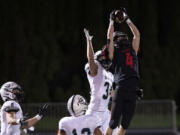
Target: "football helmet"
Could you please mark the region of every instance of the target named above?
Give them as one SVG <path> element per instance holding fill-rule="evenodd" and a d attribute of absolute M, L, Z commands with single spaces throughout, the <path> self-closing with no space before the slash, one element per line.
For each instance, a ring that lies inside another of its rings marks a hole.
<path fill-rule="evenodd" d="M 94 59 L 98 61 L 102 66 L 104 68 L 107 70 L 109 69 L 112 64 L 112 63 L 108 56 L 109 55 L 108 48 L 108 47 L 109 46 L 105 45 L 102 50 L 98 50 L 94 55 Z"/>
<path fill-rule="evenodd" d="M 0 89 L 0 92 L 2 99 L 4 102 L 10 100 L 14 100 L 21 101 L 23 97 L 23 92 L 21 88 L 17 83 L 13 82 L 7 82 L 3 84 Z"/>
<path fill-rule="evenodd" d="M 116 30 L 113 34 L 113 39 L 115 44 L 129 44 L 129 39 L 127 34 L 123 32 L 117 31 Z"/>
<path fill-rule="evenodd" d="M 85 98 L 80 95 L 74 95 L 70 97 L 67 104 L 67 108 L 70 114 L 73 116 L 78 117 L 76 116 L 84 115 L 88 107 L 88 105 L 85 99 Z"/>

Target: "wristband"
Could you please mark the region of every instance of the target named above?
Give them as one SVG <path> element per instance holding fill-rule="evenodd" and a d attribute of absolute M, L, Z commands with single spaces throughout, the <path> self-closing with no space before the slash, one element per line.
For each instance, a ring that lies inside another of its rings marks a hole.
<path fill-rule="evenodd" d="M 107 45 L 111 44 L 110 43 L 110 39 L 107 39 Z"/>
<path fill-rule="evenodd" d="M 38 121 L 42 118 L 42 115 L 41 117 L 38 113 L 35 117 Z"/>
<path fill-rule="evenodd" d="M 127 24 L 130 24 L 131 22 L 132 21 L 128 18 L 126 21 Z"/>
<path fill-rule="evenodd" d="M 20 124 L 20 119 L 16 119 L 16 123 L 19 124 Z"/>
<path fill-rule="evenodd" d="M 114 21 L 112 20 L 111 19 L 109 25 L 114 25 Z"/>

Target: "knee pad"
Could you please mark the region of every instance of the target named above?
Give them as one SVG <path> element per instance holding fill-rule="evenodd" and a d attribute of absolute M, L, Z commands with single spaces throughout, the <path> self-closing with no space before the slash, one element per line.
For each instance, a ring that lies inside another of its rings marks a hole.
<path fill-rule="evenodd" d="M 127 124 L 121 123 L 122 128 L 125 130 L 127 130 L 129 126 L 129 124 Z"/>
<path fill-rule="evenodd" d="M 117 127 L 119 122 L 114 120 L 110 120 L 109 125 L 109 126 L 111 129 L 115 129 Z"/>

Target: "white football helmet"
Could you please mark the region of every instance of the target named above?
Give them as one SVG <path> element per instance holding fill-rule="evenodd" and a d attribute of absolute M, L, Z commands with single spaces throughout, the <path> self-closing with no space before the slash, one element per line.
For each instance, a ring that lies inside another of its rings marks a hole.
<path fill-rule="evenodd" d="M 85 98 L 80 95 L 74 95 L 70 97 L 67 104 L 67 108 L 69 112 L 72 116 L 77 116 L 75 117 L 82 115 L 84 115 L 88 107 L 88 105 L 85 99 Z"/>
<path fill-rule="evenodd" d="M 0 89 L 0 93 L 3 101 L 14 100 L 20 100 L 22 98 L 22 94 L 23 94 L 22 90 L 20 86 L 14 82 L 7 82 L 3 84 Z M 18 92 L 14 93 L 13 90 L 18 90 Z"/>
<path fill-rule="evenodd" d="M 107 70 L 109 69 L 112 64 L 111 60 L 108 58 L 108 53 L 106 45 L 103 50 L 98 50 L 94 55 L 94 59 L 98 61 L 99 61 L 99 62 L 102 66 L 104 68 Z"/>

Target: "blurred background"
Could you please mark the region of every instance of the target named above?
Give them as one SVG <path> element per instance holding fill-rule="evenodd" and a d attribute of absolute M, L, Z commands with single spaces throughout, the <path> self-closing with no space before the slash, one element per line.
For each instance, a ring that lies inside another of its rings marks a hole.
<path fill-rule="evenodd" d="M 180 28 L 180 13 L 179 6 L 180 2 L 177 0 L 166 1 L 158 0 L 145 1 L 145 0 L 95 0 L 88 1 L 80 0 L 73 0 L 69 1 L 65 0 L 38 0 L 34 1 L 30 0 L 0 1 L 0 85 L 7 81 L 14 81 L 21 85 L 24 90 L 26 95 L 25 99 L 25 103 L 34 103 L 51 102 L 55 103 L 64 102 L 73 94 L 80 94 L 89 99 L 89 86 L 84 69 L 87 60 L 86 55 L 86 40 L 83 32 L 83 28 L 87 28 L 94 37 L 93 42 L 94 50 L 96 51 L 106 44 L 106 35 L 109 22 L 109 15 L 111 11 L 120 7 L 125 7 L 130 18 L 140 31 L 141 35 L 141 40 L 139 56 L 140 70 L 141 79 L 139 85 L 144 91 L 144 100 L 162 100 L 166 99 L 176 101 L 177 112 L 179 111 L 180 101 L 180 82 L 180 72 L 179 68 L 180 64 L 180 56 L 179 52 L 180 48 L 179 42 Z M 123 31 L 127 32 L 132 39 L 132 33 L 125 22 L 118 27 Z M 180 125 L 178 112 L 177 119 L 177 124 Z"/>

